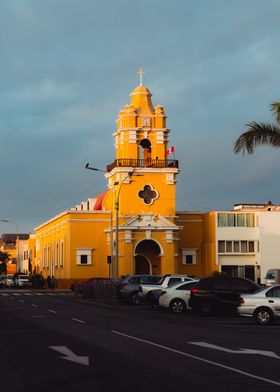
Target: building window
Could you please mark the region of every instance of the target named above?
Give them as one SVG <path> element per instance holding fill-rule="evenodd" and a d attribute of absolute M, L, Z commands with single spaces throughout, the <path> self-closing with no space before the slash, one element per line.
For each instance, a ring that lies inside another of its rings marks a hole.
<path fill-rule="evenodd" d="M 237 214 L 237 227 L 245 227 L 245 214 Z"/>
<path fill-rule="evenodd" d="M 232 253 L 232 241 L 226 241 L 226 253 Z"/>
<path fill-rule="evenodd" d="M 43 268 L 46 268 L 47 264 L 46 262 L 47 258 L 47 251 L 46 247 L 44 247 L 43 252 Z"/>
<path fill-rule="evenodd" d="M 158 198 L 159 195 L 157 191 L 153 189 L 151 185 L 145 185 L 142 190 L 138 192 L 138 197 L 142 199 L 143 199 L 144 203 L 148 205 L 151 205 L 154 201 L 154 200 Z"/>
<path fill-rule="evenodd" d="M 193 255 L 185 255 L 185 264 L 193 264 Z"/>
<path fill-rule="evenodd" d="M 253 227 L 255 226 L 254 221 L 254 214 L 252 213 L 247 213 L 246 216 L 246 227 Z"/>
<path fill-rule="evenodd" d="M 57 241 L 56 245 L 55 258 L 55 266 L 57 267 L 59 264 L 59 245 Z"/>
<path fill-rule="evenodd" d="M 233 244 L 234 250 L 233 248 L 234 253 L 239 253 L 240 251 L 240 245 L 239 241 L 234 241 Z"/>
<path fill-rule="evenodd" d="M 255 227 L 256 223 L 255 221 L 255 217 L 254 213 L 218 213 L 218 227 Z"/>
<path fill-rule="evenodd" d="M 249 241 L 248 244 L 248 251 L 249 253 L 253 253 L 254 251 L 254 241 Z"/>
<path fill-rule="evenodd" d="M 64 265 L 64 243 L 62 242 L 60 246 L 60 267 L 63 267 Z"/>
<path fill-rule="evenodd" d="M 76 259 L 77 265 L 91 265 L 92 263 L 92 249 L 77 249 L 76 254 Z"/>
<path fill-rule="evenodd" d="M 247 245 L 247 241 L 241 241 L 241 253 L 247 253 L 247 249 L 248 249 Z"/>
<path fill-rule="evenodd" d="M 227 226 L 230 227 L 235 227 L 235 214 L 228 214 L 227 217 Z"/>
<path fill-rule="evenodd" d="M 188 248 L 190 249 L 182 249 L 182 264 L 187 265 L 195 265 L 196 263 L 196 249 L 192 248 Z"/>
<path fill-rule="evenodd" d="M 227 225 L 227 214 L 225 213 L 218 213 L 218 227 L 226 227 Z"/>
<path fill-rule="evenodd" d="M 218 241 L 218 253 L 225 253 L 225 241 Z"/>
<path fill-rule="evenodd" d="M 50 247 L 48 244 L 47 251 L 47 268 L 49 268 L 50 264 Z"/>
<path fill-rule="evenodd" d="M 82 254 L 80 256 L 80 264 L 88 264 L 88 255 Z"/>
<path fill-rule="evenodd" d="M 255 241 L 235 241 L 237 240 L 231 241 L 224 241 L 220 240 L 222 241 L 218 241 L 218 253 L 222 254 L 223 253 L 227 254 L 238 253 L 254 253 L 255 251 Z"/>

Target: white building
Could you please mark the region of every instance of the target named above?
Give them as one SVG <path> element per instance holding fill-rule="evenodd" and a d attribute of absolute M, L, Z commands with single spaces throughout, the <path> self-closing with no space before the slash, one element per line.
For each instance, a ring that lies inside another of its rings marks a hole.
<path fill-rule="evenodd" d="M 280 206 L 276 206 L 269 202 L 265 204 L 236 204 L 233 211 L 222 211 L 216 212 L 216 230 L 217 250 L 216 259 L 219 266 L 219 270 L 226 272 L 233 276 L 242 276 L 263 283 L 267 270 L 273 268 L 280 268 Z"/>

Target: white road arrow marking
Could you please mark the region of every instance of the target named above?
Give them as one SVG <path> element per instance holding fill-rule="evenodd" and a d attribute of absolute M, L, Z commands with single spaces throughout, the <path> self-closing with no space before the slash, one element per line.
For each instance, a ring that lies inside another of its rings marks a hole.
<path fill-rule="evenodd" d="M 204 342 L 189 342 L 187 343 L 203 347 L 217 350 L 229 353 L 238 354 L 249 354 L 262 355 L 274 358 L 280 359 L 280 355 L 279 357 L 275 352 L 262 350 L 249 349 L 241 348 L 236 350 L 230 349 L 223 347 Z"/>
<path fill-rule="evenodd" d="M 81 364 L 82 365 L 89 366 L 89 357 L 87 356 L 78 356 L 65 346 L 49 346 L 49 348 L 58 352 L 65 355 L 59 358 L 63 359 Z"/>

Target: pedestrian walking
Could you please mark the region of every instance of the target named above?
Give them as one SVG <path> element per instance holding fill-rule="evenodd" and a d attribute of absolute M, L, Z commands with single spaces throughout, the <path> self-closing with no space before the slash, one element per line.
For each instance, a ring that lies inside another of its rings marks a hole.
<path fill-rule="evenodd" d="M 50 279 L 50 286 L 52 290 L 54 290 L 55 282 L 55 278 L 53 274 L 52 277 Z"/>
<path fill-rule="evenodd" d="M 51 285 L 51 278 L 49 274 L 46 280 L 46 285 L 47 287 L 46 288 L 50 289 Z"/>

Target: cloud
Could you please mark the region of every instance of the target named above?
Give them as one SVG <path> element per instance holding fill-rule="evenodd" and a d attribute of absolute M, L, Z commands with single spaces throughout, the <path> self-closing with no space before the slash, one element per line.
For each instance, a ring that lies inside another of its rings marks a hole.
<path fill-rule="evenodd" d="M 247 202 L 278 200 L 279 188 L 276 178 L 280 151 L 261 147 L 254 156 L 246 157 L 235 156 L 232 150 L 233 142 L 245 128 L 248 121 L 274 121 L 268 105 L 279 98 L 278 83 L 280 49 L 278 44 L 280 29 L 279 20 L 280 5 L 277 0 L 233 1 L 191 1 L 176 0 L 169 2 L 144 0 L 140 2 L 104 0 L 59 0 L 40 1 L 34 0 L 2 0 L 0 6 L 0 44 L 1 50 L 0 83 L 1 150 L 0 161 L 3 187 L 0 198 L 8 213 L 7 219 L 20 218 L 22 229 L 29 231 L 45 219 L 49 210 L 75 204 L 88 195 L 86 189 L 92 189 L 89 197 L 107 187 L 103 176 L 94 176 L 84 169 L 84 164 L 89 161 L 102 168 L 115 159 L 113 132 L 118 111 L 131 100 L 129 95 L 138 83 L 137 71 L 141 65 L 145 70 L 144 82 L 153 93 L 153 102 L 164 106 L 168 117 L 168 125 L 171 129 L 170 143 L 175 145 L 176 158 L 180 160 L 181 173 L 178 178 L 178 207 L 198 210 L 194 203 L 201 207 L 220 209 L 231 208 L 234 203 L 241 200 Z M 35 204 L 38 200 L 42 202 L 50 196 L 59 196 L 65 193 L 73 196 L 61 204 L 55 201 L 51 205 Z M 28 205 L 21 214 L 15 209 L 23 205 Z M 74 193 L 85 188 L 83 195 Z"/>

